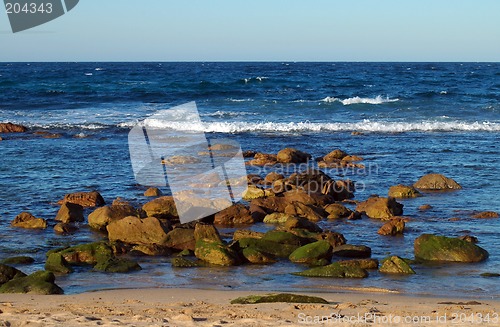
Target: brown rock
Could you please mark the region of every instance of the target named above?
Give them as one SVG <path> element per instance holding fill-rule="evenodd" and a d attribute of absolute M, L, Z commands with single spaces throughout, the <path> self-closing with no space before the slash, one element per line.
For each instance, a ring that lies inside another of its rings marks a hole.
<path fill-rule="evenodd" d="M 58 204 L 62 205 L 64 203 L 69 203 L 78 204 L 84 207 L 89 207 L 102 206 L 106 204 L 100 193 L 96 191 L 90 192 L 82 192 L 67 194 L 65 195 L 64 199 L 59 201 Z"/>
<path fill-rule="evenodd" d="M 271 172 L 264 178 L 265 182 L 271 184 L 278 180 L 280 180 L 284 179 L 284 176 L 281 174 L 275 172 Z"/>
<path fill-rule="evenodd" d="M 195 225 L 194 236 L 196 242 L 203 240 L 209 242 L 215 242 L 222 243 L 222 240 L 218 231 L 215 227 L 215 226 L 208 224 L 198 223 Z"/>
<path fill-rule="evenodd" d="M 28 129 L 24 126 L 15 124 L 9 122 L 7 123 L 0 123 L 0 133 L 20 133 L 28 131 L 26 130 Z"/>
<path fill-rule="evenodd" d="M 470 243 L 476 244 L 480 242 L 479 241 L 478 238 L 470 235 L 465 235 L 458 238 L 461 240 L 462 240 L 466 241 Z"/>
<path fill-rule="evenodd" d="M 403 205 L 397 202 L 396 202 L 394 198 L 372 197 L 367 200 L 358 204 L 356 208 L 356 211 L 364 213 L 369 217 L 378 219 L 387 220 L 395 216 L 399 216 L 403 214 Z"/>
<path fill-rule="evenodd" d="M 316 224 L 308 219 L 302 217 L 292 216 L 285 221 L 284 228 L 287 230 L 300 229 L 304 229 L 311 232 L 316 233 L 321 233 L 323 230 Z"/>
<path fill-rule="evenodd" d="M 486 211 L 484 212 L 478 213 L 472 216 L 472 218 L 483 219 L 499 218 L 500 216 L 497 212 L 490 211 Z"/>
<path fill-rule="evenodd" d="M 167 238 L 165 244 L 167 247 L 179 250 L 189 250 L 194 251 L 196 242 L 194 234 L 195 229 L 189 228 L 191 229 L 183 228 L 175 228 L 167 234 Z"/>
<path fill-rule="evenodd" d="M 214 224 L 219 225 L 226 225 L 251 224 L 256 223 L 250 211 L 247 207 L 242 204 L 235 204 L 215 214 Z"/>
<path fill-rule="evenodd" d="M 345 238 L 342 234 L 335 232 L 330 231 L 326 231 L 317 235 L 316 239 L 320 240 L 324 240 L 330 243 L 334 248 L 343 245 L 347 242 Z"/>
<path fill-rule="evenodd" d="M 162 195 L 162 193 L 159 188 L 154 187 L 150 187 L 152 188 L 148 188 L 144 193 L 144 196 L 149 197 L 157 197 Z"/>
<path fill-rule="evenodd" d="M 249 209 L 250 212 L 252 217 L 255 222 L 262 222 L 263 220 L 267 214 L 267 213 L 264 209 L 259 206 L 252 203 L 251 202 Z"/>
<path fill-rule="evenodd" d="M 287 205 L 284 212 L 289 215 L 302 217 L 314 222 L 320 221 L 328 215 L 322 208 L 317 206 L 311 205 L 307 205 L 300 202 L 293 202 Z"/>
<path fill-rule="evenodd" d="M 324 209 L 328 214 L 327 218 L 330 219 L 336 219 L 349 217 L 353 212 L 342 204 L 334 203 L 335 204 L 330 204 L 324 207 Z"/>
<path fill-rule="evenodd" d="M 392 219 L 386 223 L 378 230 L 378 234 L 388 236 L 388 235 L 392 236 L 400 234 L 403 234 L 405 227 L 405 223 L 404 219 L 400 218 L 396 218 Z"/>
<path fill-rule="evenodd" d="M 63 223 L 76 222 L 80 222 L 84 221 L 83 211 L 83 207 L 81 205 L 67 202 L 69 203 L 63 203 L 55 218 L 56 221 L 59 221 Z"/>
<path fill-rule="evenodd" d="M 310 158 L 311 160 L 311 155 L 293 148 L 286 148 L 278 152 L 277 157 L 277 161 L 281 163 L 306 163 Z"/>
<path fill-rule="evenodd" d="M 41 218 L 36 218 L 31 214 L 27 212 L 23 212 L 17 216 L 16 217 L 11 223 L 11 226 L 14 227 L 29 229 L 43 229 L 47 228 L 47 221 Z"/>
<path fill-rule="evenodd" d="M 70 224 L 66 223 L 57 223 L 54 227 L 54 232 L 57 234 L 62 234 L 60 235 L 68 234 L 72 234 L 78 230 L 78 228 Z"/>
<path fill-rule="evenodd" d="M 425 205 L 421 205 L 418 209 L 418 210 L 423 211 L 425 211 L 433 209 L 433 206 L 428 204 L 423 204 Z"/>
<path fill-rule="evenodd" d="M 398 198 L 413 198 L 421 196 L 420 192 L 417 190 L 412 186 L 408 186 L 400 184 L 395 186 L 390 187 L 388 194 L 389 197 Z"/>
<path fill-rule="evenodd" d="M 253 160 L 250 160 L 247 164 L 255 166 L 270 166 L 274 165 L 278 163 L 276 155 L 272 154 L 256 153 Z"/>
<path fill-rule="evenodd" d="M 155 199 L 143 205 L 142 209 L 145 211 L 148 217 L 153 217 L 170 220 L 173 219 L 175 220 L 178 219 L 178 215 L 173 196 L 164 196 Z"/>
<path fill-rule="evenodd" d="M 253 158 L 257 153 L 256 151 L 250 150 L 246 150 L 242 152 L 243 157 L 246 158 Z"/>
<path fill-rule="evenodd" d="M 365 160 L 361 157 L 353 155 L 348 155 L 344 157 L 343 156 L 342 161 L 354 162 L 357 161 L 361 161 Z"/>
<path fill-rule="evenodd" d="M 169 230 L 169 226 L 166 226 L 155 217 L 150 217 L 143 219 L 134 216 L 130 216 L 122 219 L 111 222 L 106 227 L 108 233 L 108 237 L 111 242 L 116 241 L 121 241 L 125 243 L 136 244 L 153 244 L 164 245 L 167 239 L 167 234 Z"/>
<path fill-rule="evenodd" d="M 252 230 L 243 229 L 241 230 L 236 230 L 233 235 L 233 241 L 237 241 L 241 239 L 248 238 L 253 238 L 258 239 L 262 238 L 265 234 L 266 233 L 251 231 Z"/>
<path fill-rule="evenodd" d="M 138 216 L 138 211 L 132 206 L 127 203 L 123 204 L 114 204 L 110 206 L 106 206 L 98 208 L 88 215 L 88 223 L 90 227 L 99 230 L 105 231 L 108 224 L 112 222 L 126 217 L 133 216 Z M 112 203 L 121 203 L 115 201 Z"/>
<path fill-rule="evenodd" d="M 349 155 L 347 153 L 339 149 L 335 149 L 337 150 L 334 150 L 323 157 L 323 160 L 328 163 L 328 162 L 332 162 L 340 160 Z"/>
<path fill-rule="evenodd" d="M 445 177 L 444 175 L 438 174 L 429 174 L 420 178 L 413 186 L 418 189 L 425 190 L 457 190 L 462 188 L 457 182 L 450 178 Z"/>

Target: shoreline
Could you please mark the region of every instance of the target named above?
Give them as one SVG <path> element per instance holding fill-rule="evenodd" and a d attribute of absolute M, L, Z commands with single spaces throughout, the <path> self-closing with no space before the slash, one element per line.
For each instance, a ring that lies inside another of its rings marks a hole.
<path fill-rule="evenodd" d="M 294 293 L 321 297 L 327 300 L 330 304 L 300 304 L 290 303 L 230 304 L 230 301 L 241 296 L 269 294 L 271 292 L 257 292 L 229 290 L 225 291 L 171 288 L 173 289 L 124 289 L 89 292 L 73 295 L 61 295 L 0 294 L 0 324 L 7 326 L 57 326 L 62 325 L 97 326 L 225 326 L 284 326 L 325 325 L 346 326 L 356 325 L 363 326 L 372 326 L 485 325 L 498 326 L 500 307 L 500 301 L 496 300 L 465 301 L 460 298 L 412 296 L 401 294 L 377 293 L 346 293 L 332 292 L 328 293 L 294 292 Z"/>

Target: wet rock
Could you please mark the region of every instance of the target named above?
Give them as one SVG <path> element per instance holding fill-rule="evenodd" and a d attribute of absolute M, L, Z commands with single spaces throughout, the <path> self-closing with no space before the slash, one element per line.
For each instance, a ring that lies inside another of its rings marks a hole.
<path fill-rule="evenodd" d="M 361 268 L 354 266 L 350 266 L 342 265 L 338 263 L 334 263 L 326 266 L 312 268 L 308 270 L 300 272 L 293 273 L 293 275 L 301 276 L 306 277 L 319 277 L 342 278 L 364 278 L 368 277 L 367 271 Z"/>
<path fill-rule="evenodd" d="M 67 274 L 73 272 L 73 270 L 69 264 L 64 258 L 61 253 L 50 253 L 47 257 L 45 265 L 45 270 L 50 271 L 56 273 Z"/>
<path fill-rule="evenodd" d="M 311 160 L 311 155 L 293 148 L 286 148 L 278 152 L 277 157 L 277 161 L 281 163 L 297 163 L 295 164 L 306 163 L 310 158 Z"/>
<path fill-rule="evenodd" d="M 198 242 L 199 240 L 203 240 L 213 242 L 223 243 L 219 233 L 216 227 L 212 225 L 208 224 L 197 223 L 195 226 L 194 235 L 195 241 Z"/>
<path fill-rule="evenodd" d="M 127 272 L 140 270 L 142 269 L 138 263 L 134 261 L 128 259 L 122 258 L 114 258 L 116 257 L 103 261 L 99 262 L 95 265 L 93 269 L 97 271 L 100 271 L 114 273 L 127 273 Z"/>
<path fill-rule="evenodd" d="M 279 244 L 284 244 L 293 245 L 299 247 L 306 244 L 311 242 L 309 239 L 301 237 L 286 231 L 272 230 L 267 232 L 266 232 L 262 238 L 262 240 L 266 240 L 278 243 Z"/>
<path fill-rule="evenodd" d="M 339 149 L 335 149 L 323 157 L 323 161 L 328 162 L 326 163 L 332 162 L 339 161 L 349 155 L 345 152 Z"/>
<path fill-rule="evenodd" d="M 367 270 L 376 269 L 378 269 L 379 264 L 378 260 L 374 259 L 352 259 L 350 260 L 346 260 L 338 261 L 339 264 L 345 266 L 352 267 L 356 267 Z"/>
<path fill-rule="evenodd" d="M 428 234 L 423 234 L 414 241 L 414 248 L 415 258 L 427 261 L 439 261 L 462 262 L 478 262 L 486 260 L 489 255 L 487 251 L 476 245 L 466 241 L 456 238 L 452 238 Z"/>
<path fill-rule="evenodd" d="M 99 262 L 106 261 L 113 257 L 113 250 L 107 243 L 103 242 L 96 242 L 90 243 L 82 244 L 67 248 L 61 249 L 52 250 L 47 253 L 47 257 L 55 253 L 61 255 L 68 264 L 73 265 L 94 265 Z"/>
<path fill-rule="evenodd" d="M 27 127 L 21 125 L 15 124 L 9 122 L 7 123 L 0 123 L 0 133 L 22 133 L 27 131 L 28 130 Z"/>
<path fill-rule="evenodd" d="M 381 273 L 392 274 L 398 274 L 402 275 L 409 274 L 415 274 L 415 272 L 409 265 L 405 260 L 397 256 L 393 256 L 383 260 L 382 264 L 379 270 Z"/>
<path fill-rule="evenodd" d="M 169 232 L 166 237 L 165 246 L 173 249 L 180 250 L 189 250 L 194 251 L 196 242 L 194 234 L 194 229 L 180 228 L 175 228 Z"/>
<path fill-rule="evenodd" d="M 257 295 L 252 295 L 235 299 L 231 301 L 231 304 L 247 304 L 270 303 L 280 303 L 278 302 L 287 303 L 308 303 L 329 304 L 329 302 L 322 298 L 310 296 L 293 294 L 287 293 L 283 293 L 279 294 Z"/>
<path fill-rule="evenodd" d="M 242 255 L 249 263 L 256 264 L 266 264 L 275 263 L 276 259 L 270 254 L 265 253 L 260 251 L 255 248 L 250 246 L 251 247 L 244 248 L 242 251 Z"/>
<path fill-rule="evenodd" d="M 399 203 L 393 198 L 372 197 L 367 200 L 358 204 L 356 208 L 356 211 L 364 213 L 369 217 L 378 219 L 387 220 L 395 216 L 401 216 L 403 213 L 403 205 Z"/>
<path fill-rule="evenodd" d="M 395 186 L 390 187 L 388 194 L 389 197 L 396 198 L 413 198 L 421 196 L 421 193 L 412 186 L 409 186 L 400 184 Z"/>
<path fill-rule="evenodd" d="M 80 205 L 83 207 L 92 207 L 101 206 L 105 205 L 105 201 L 99 192 L 95 191 L 89 192 L 81 192 L 66 194 L 64 198 L 57 203 L 61 205 L 65 203 L 71 203 Z"/>
<path fill-rule="evenodd" d="M 171 263 L 172 267 L 181 268 L 187 268 L 198 267 L 203 266 L 198 262 L 181 257 L 174 257 L 173 259 L 172 257 Z"/>
<path fill-rule="evenodd" d="M 178 213 L 175 204 L 174 198 L 171 196 L 164 196 L 155 199 L 143 205 L 142 209 L 145 211 L 148 217 L 154 217 L 162 219 L 173 220 L 178 220 Z"/>
<path fill-rule="evenodd" d="M 421 205 L 418 209 L 418 210 L 423 211 L 425 211 L 433 209 L 433 206 L 428 204 L 423 204 L 425 205 Z"/>
<path fill-rule="evenodd" d="M 55 284 L 55 277 L 52 272 L 42 271 L 39 271 L 27 276 L 13 279 L 7 282 L 0 287 L 0 293 L 10 293 L 33 294 L 44 295 L 59 294 L 63 294 L 63 290 Z"/>
<path fill-rule="evenodd" d="M 41 218 L 37 218 L 35 217 L 31 214 L 27 212 L 23 212 L 17 216 L 16 217 L 11 223 L 11 226 L 14 227 L 29 229 L 43 229 L 47 228 L 47 221 Z"/>
<path fill-rule="evenodd" d="M 17 265 L 23 265 L 30 264 L 34 263 L 35 260 L 31 257 L 27 256 L 17 256 L 15 257 L 11 257 L 0 261 L 1 264 L 10 265 L 8 264 Z"/>
<path fill-rule="evenodd" d="M 333 250 L 333 255 L 341 257 L 358 258 L 369 258 L 371 255 L 371 250 L 368 246 L 358 245 L 357 245 L 346 244 L 335 247 Z"/>
<path fill-rule="evenodd" d="M 0 264 L 0 285 L 2 285 L 13 279 L 24 277 L 27 275 L 17 269 L 11 267 L 4 264 Z"/>
<path fill-rule="evenodd" d="M 271 173 L 267 174 L 264 180 L 266 183 L 271 184 L 275 182 L 276 181 L 285 179 L 283 178 L 285 177 L 281 174 L 274 172 L 269 172 Z"/>
<path fill-rule="evenodd" d="M 245 205 L 241 204 L 235 204 L 230 207 L 223 210 L 215 214 L 214 224 L 219 225 L 232 225 L 251 224 L 255 223 L 255 221 L 251 214 L 249 209 Z"/>
<path fill-rule="evenodd" d="M 452 179 L 440 174 L 429 174 L 420 178 L 413 186 L 418 189 L 431 191 L 434 190 L 457 190 L 462 188 L 457 182 Z"/>
<path fill-rule="evenodd" d="M 263 221 L 264 223 L 269 224 L 285 224 L 288 220 L 289 219 L 294 217 L 295 216 L 285 213 L 280 213 L 276 212 L 271 214 L 266 215 Z"/>
<path fill-rule="evenodd" d="M 255 166 L 272 166 L 277 164 L 278 162 L 277 156 L 273 154 L 256 153 L 254 157 L 255 158 L 246 163 Z"/>
<path fill-rule="evenodd" d="M 327 213 L 328 214 L 327 218 L 330 219 L 335 219 L 346 218 L 350 216 L 353 212 L 342 204 L 334 203 L 335 204 L 330 204 L 324 207 L 324 209 Z"/>
<path fill-rule="evenodd" d="M 283 227 L 287 230 L 300 229 L 304 229 L 311 232 L 315 233 L 319 233 L 323 231 L 318 225 L 308 219 L 301 217 L 293 216 L 288 218 L 285 222 Z"/>
<path fill-rule="evenodd" d="M 54 226 L 54 232 L 57 234 L 64 235 L 71 234 L 75 233 L 78 229 L 77 227 L 71 224 L 67 223 L 59 223 Z"/>
<path fill-rule="evenodd" d="M 80 222 L 84 221 L 83 211 L 83 207 L 81 205 L 72 203 L 63 203 L 57 214 L 55 218 L 55 220 L 64 223 L 76 222 Z"/>
<path fill-rule="evenodd" d="M 205 239 L 200 239 L 196 241 L 195 252 L 195 256 L 199 259 L 210 264 L 214 265 L 227 266 L 231 266 L 235 265 L 239 263 L 239 258 L 237 253 L 226 245 L 216 241 L 212 241 Z"/>
<path fill-rule="evenodd" d="M 158 219 L 154 217 L 150 217 L 142 219 L 134 216 L 130 216 L 119 220 L 114 221 L 108 224 L 106 228 L 108 232 L 108 237 L 111 242 L 116 241 L 120 241 L 131 244 L 153 244 L 164 245 L 167 239 L 167 234 L 169 231 L 169 226 L 167 226 Z"/>
<path fill-rule="evenodd" d="M 253 231 L 245 229 L 241 229 L 243 230 L 236 230 L 233 235 L 233 241 L 237 241 L 243 238 L 254 238 L 258 239 L 262 238 L 265 234 L 265 233 Z"/>
<path fill-rule="evenodd" d="M 329 242 L 325 241 L 317 241 L 300 247 L 290 254 L 289 259 L 291 262 L 298 263 L 304 263 L 314 265 L 322 265 L 326 264 L 330 261 L 332 254 L 332 247 Z"/>
<path fill-rule="evenodd" d="M 400 218 L 395 218 L 393 219 L 392 219 L 386 223 L 378 230 L 378 234 L 388 236 L 395 236 L 393 235 L 403 234 L 405 227 L 405 223 L 404 219 Z"/>
<path fill-rule="evenodd" d="M 296 245 L 285 244 L 281 244 L 277 242 L 265 239 L 247 238 L 243 238 L 238 240 L 238 244 L 241 249 L 244 249 L 250 247 L 260 252 L 274 256 L 284 258 L 288 258 L 290 254 L 299 247 Z"/>
<path fill-rule="evenodd" d="M 157 197 L 162 195 L 162 193 L 160 189 L 155 187 L 150 187 L 144 192 L 144 196 L 149 197 Z"/>
<path fill-rule="evenodd" d="M 484 219 L 499 218 L 500 216 L 497 212 L 489 211 L 484 211 L 486 212 L 481 212 L 473 215 L 472 218 L 480 219 Z"/>
<path fill-rule="evenodd" d="M 91 228 L 104 231 L 106 230 L 106 226 L 115 221 L 131 216 L 139 216 L 138 210 L 126 202 L 125 204 L 114 204 L 110 206 L 105 206 L 98 208 L 88 215 L 88 223 Z"/>

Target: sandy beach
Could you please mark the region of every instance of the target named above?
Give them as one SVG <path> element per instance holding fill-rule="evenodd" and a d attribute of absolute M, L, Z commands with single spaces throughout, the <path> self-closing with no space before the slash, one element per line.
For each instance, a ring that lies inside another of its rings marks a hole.
<path fill-rule="evenodd" d="M 229 303 L 235 298 L 252 294 L 267 294 L 257 292 L 223 291 L 188 289 L 137 289 L 135 290 L 113 290 L 92 292 L 75 295 L 51 296 L 0 294 L 0 326 L 292 326 L 323 325 L 346 326 L 467 326 L 475 325 L 498 326 L 500 302 L 492 300 L 471 300 L 406 296 L 399 294 L 373 293 L 316 293 L 308 295 L 323 297 L 330 304 L 315 304 L 269 303 L 244 305 Z"/>

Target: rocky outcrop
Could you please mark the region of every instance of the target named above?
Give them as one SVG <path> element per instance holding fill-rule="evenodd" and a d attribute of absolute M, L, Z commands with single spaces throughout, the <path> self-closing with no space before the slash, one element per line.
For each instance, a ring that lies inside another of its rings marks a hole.
<path fill-rule="evenodd" d="M 379 270 L 381 273 L 392 274 L 407 275 L 411 274 L 415 274 L 415 272 L 405 260 L 397 256 L 392 256 L 382 261 L 382 264 Z"/>
<path fill-rule="evenodd" d="M 404 219 L 400 218 L 395 218 L 393 219 L 392 219 L 386 223 L 378 230 L 378 234 L 388 236 L 395 236 L 393 235 L 403 234 L 405 227 L 405 223 Z"/>
<path fill-rule="evenodd" d="M 127 203 L 121 204 L 114 204 L 109 206 L 105 206 L 98 208 L 88 215 L 88 223 L 91 228 L 105 231 L 108 224 L 114 221 L 122 219 L 129 216 L 137 216 L 139 215 L 138 211 L 132 206 Z"/>
<path fill-rule="evenodd" d="M 414 243 L 414 248 L 415 258 L 420 260 L 431 261 L 469 262 L 478 262 L 486 260 L 489 255 L 487 251 L 480 247 L 472 243 L 456 238 L 452 238 L 428 234 L 424 234 L 417 238 Z"/>
<path fill-rule="evenodd" d="M 296 163 L 294 164 L 306 163 L 310 158 L 311 160 L 311 155 L 293 148 L 286 148 L 278 152 L 277 156 L 277 160 L 278 162 L 287 164 L 288 163 Z"/>
<path fill-rule="evenodd" d="M 81 192 L 66 194 L 64 198 L 57 203 L 61 205 L 65 203 L 71 203 L 80 205 L 83 207 L 92 207 L 101 206 L 105 205 L 105 201 L 99 192 L 95 191 L 89 192 Z"/>
<path fill-rule="evenodd" d="M 403 205 L 399 203 L 393 198 L 372 197 L 367 200 L 358 204 L 355 210 L 359 212 L 365 213 L 368 217 L 378 219 L 387 220 L 395 216 L 401 216 L 403 213 Z"/>
<path fill-rule="evenodd" d="M 232 225 L 251 224 L 255 223 L 255 221 L 251 214 L 249 210 L 245 205 L 241 204 L 235 204 L 215 214 L 214 224 L 219 225 Z"/>
<path fill-rule="evenodd" d="M 461 185 L 452 179 L 440 174 L 429 174 L 420 178 L 413 186 L 418 189 L 423 190 L 435 191 L 454 190 L 462 189 Z"/>
<path fill-rule="evenodd" d="M 67 202 L 69 203 L 63 203 L 57 214 L 55 218 L 55 220 L 64 223 L 76 222 L 80 222 L 84 221 L 83 211 L 83 207 L 81 205 Z"/>
<path fill-rule="evenodd" d="M 34 294 L 40 295 L 63 294 L 63 290 L 55 284 L 55 277 L 52 272 L 42 271 L 38 271 L 28 276 L 16 278 L 13 279 L 0 286 L 0 293 L 11 293 Z"/>
<path fill-rule="evenodd" d="M 16 217 L 11 223 L 11 226 L 14 227 L 29 229 L 43 229 L 47 228 L 47 221 L 41 218 L 37 218 L 35 217 L 31 214 L 27 212 L 23 212 L 17 216 Z"/>
<path fill-rule="evenodd" d="M 24 126 L 7 122 L 9 123 L 0 123 L 0 133 L 22 133 L 27 131 L 28 129 Z"/>
<path fill-rule="evenodd" d="M 390 187 L 388 194 L 389 197 L 396 198 L 413 198 L 421 196 L 421 193 L 412 186 L 409 186 L 400 184 L 395 186 Z"/>
<path fill-rule="evenodd" d="M 155 199 L 143 205 L 142 209 L 145 211 L 148 217 L 153 217 L 170 220 L 174 219 L 178 219 L 178 215 L 173 196 L 164 196 Z"/>
<path fill-rule="evenodd" d="M 120 241 L 131 244 L 153 244 L 164 245 L 167 239 L 167 234 L 169 231 L 169 226 L 164 225 L 160 220 L 154 217 L 150 217 L 142 219 L 134 216 L 130 216 L 122 219 L 111 222 L 106 228 L 108 232 L 108 237 L 110 241 Z"/>
<path fill-rule="evenodd" d="M 318 277 L 341 278 L 364 278 L 368 277 L 367 271 L 361 268 L 354 266 L 341 265 L 340 263 L 334 263 L 329 265 L 320 267 L 316 267 L 305 271 L 293 273 L 293 275 L 301 276 L 306 277 Z"/>

